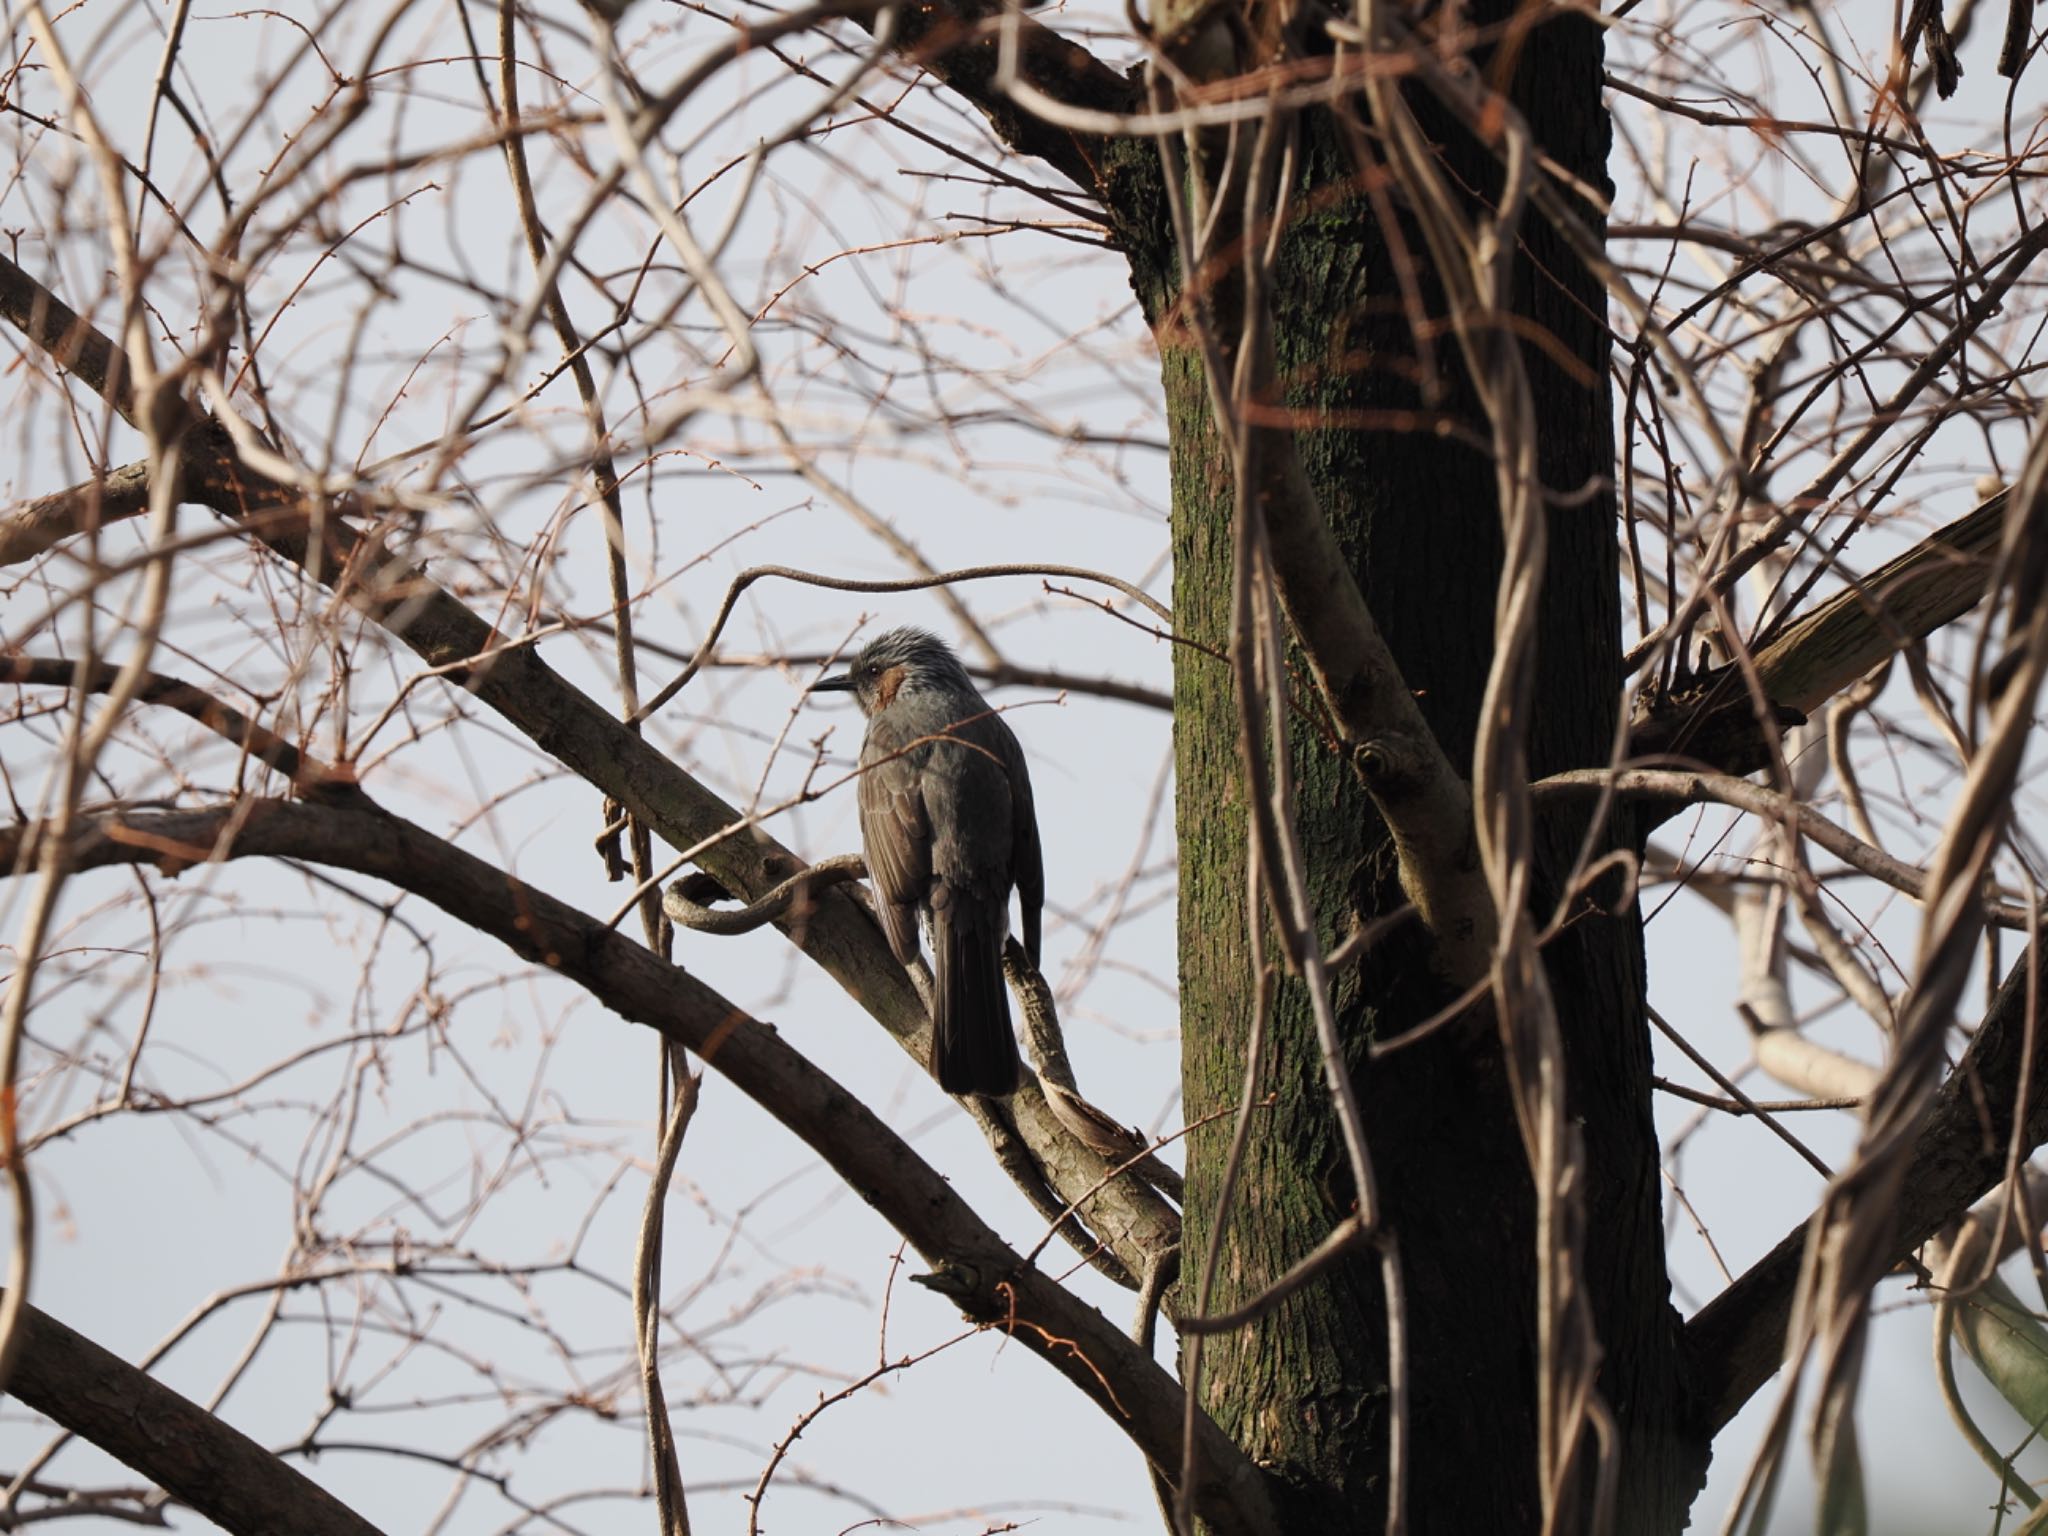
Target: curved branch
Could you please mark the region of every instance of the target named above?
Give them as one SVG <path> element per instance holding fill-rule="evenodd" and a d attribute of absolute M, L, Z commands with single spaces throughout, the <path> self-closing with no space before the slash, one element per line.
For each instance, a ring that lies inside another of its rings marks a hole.
<path fill-rule="evenodd" d="M 976 1322 L 1000 1328 L 1057 1369 L 1169 1476 L 1180 1464 L 1183 1393 L 1169 1374 L 1098 1313 L 1023 1260 L 898 1134 L 780 1036 L 691 975 L 565 904 L 412 824 L 364 803 L 346 807 L 259 800 L 222 808 L 81 818 L 73 869 L 257 856 L 302 859 L 384 879 L 577 984 L 618 1016 L 654 1029 L 695 1053 L 807 1144 L 865 1201 L 908 1238 L 936 1272 L 926 1280 Z M 1277 1531 L 1260 1472 L 1207 1416 L 1198 1416 L 1201 1511 L 1214 1530 L 1251 1536 Z M 32 826 L 0 829 L 0 866 L 9 865 Z"/>
<path fill-rule="evenodd" d="M 285 1461 L 176 1392 L 30 1305 L 22 1314 L 22 1346 L 7 1388 L 11 1395 L 124 1463 L 235 1536 L 270 1536 L 287 1531 L 307 1536 L 382 1536 L 375 1527 Z"/>
<path fill-rule="evenodd" d="M 991 664 L 962 657 L 962 664 L 971 676 L 989 688 L 1030 687 L 1133 704 L 1170 713 L 1174 706 L 1170 691 L 1056 668 L 1021 665 L 1006 660 Z M 830 659 L 822 650 L 781 653 L 712 653 L 701 666 L 724 670 L 760 670 L 783 667 L 798 672 L 825 666 Z M 695 654 L 643 638 L 637 641 L 637 650 L 683 664 L 691 664 Z M 605 633 L 609 627 L 600 623 L 584 623 L 557 613 L 552 621 Z"/>
<path fill-rule="evenodd" d="M 681 928 L 721 936 L 738 936 L 784 918 L 793 902 L 814 900 L 825 889 L 867 877 L 865 858 L 854 853 L 825 859 L 791 876 L 757 899 L 736 910 L 716 910 L 708 902 L 731 899 L 731 895 L 715 877 L 701 871 L 684 876 L 669 887 L 662 897 L 663 912 Z"/>
<path fill-rule="evenodd" d="M 873 580 L 834 577 L 783 565 L 759 565 L 743 571 L 731 582 L 704 638 L 682 672 L 656 692 L 636 714 L 636 719 L 651 716 L 686 686 L 715 654 L 715 647 L 740 596 L 758 580 L 774 577 L 822 588 L 860 593 L 900 593 L 947 587 L 960 582 L 1006 576 L 1063 576 L 1106 584 L 1141 603 L 1170 628 L 1172 612 L 1140 588 L 1111 574 L 1069 565 L 1010 563 L 966 568 L 899 579 Z"/>

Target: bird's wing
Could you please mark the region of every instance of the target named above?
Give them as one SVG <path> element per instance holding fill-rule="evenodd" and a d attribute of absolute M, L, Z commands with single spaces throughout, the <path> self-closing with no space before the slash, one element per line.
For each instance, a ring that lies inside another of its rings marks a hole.
<path fill-rule="evenodd" d="M 930 888 L 932 868 L 931 830 L 920 790 L 920 773 L 912 755 L 921 755 L 920 748 L 903 749 L 912 738 L 892 728 L 884 719 L 870 722 L 862 750 L 857 799 L 865 857 L 878 899 L 878 913 L 895 955 L 907 965 L 919 952 L 916 909 Z"/>
<path fill-rule="evenodd" d="M 1012 873 L 1019 897 L 1024 947 L 1034 966 L 1039 964 L 1041 913 L 1044 897 L 1043 860 L 1028 769 L 1020 743 L 1006 723 L 997 717 L 992 723 L 998 728 L 1001 752 L 1008 777 L 1013 828 L 1012 845 Z"/>

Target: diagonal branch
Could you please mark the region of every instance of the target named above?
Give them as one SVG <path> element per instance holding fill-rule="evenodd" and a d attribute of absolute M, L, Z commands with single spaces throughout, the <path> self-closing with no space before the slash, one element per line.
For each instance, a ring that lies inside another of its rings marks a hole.
<path fill-rule="evenodd" d="M 209 729 L 256 760 L 286 777 L 300 793 L 354 794 L 354 777 L 314 758 L 258 722 L 204 690 L 162 673 L 146 672 L 135 691 L 134 700 L 173 709 Z M 0 655 L 0 684 L 78 688 L 87 693 L 105 693 L 113 687 L 120 668 L 104 663 L 85 667 L 66 659 Z"/>
<path fill-rule="evenodd" d="M 2018 1089 L 2025 1067 L 2027 958 L 2023 955 L 2005 980 L 1966 1052 L 1943 1086 L 1915 1144 L 1897 1204 L 1892 1260 L 1903 1260 L 2005 1177 L 2008 1151 L 2016 1133 L 2023 1158 L 2048 1140 L 2048 1095 L 2037 1091 L 2020 1115 L 2014 1115 Z M 1687 1323 L 1684 1337 L 1695 1363 L 1704 1432 L 1717 1433 L 1778 1370 L 1808 1234 L 1804 1221 Z M 2038 1031 L 2030 1078 L 2037 1085 L 2048 1079 L 2048 1032 Z"/>
<path fill-rule="evenodd" d="M 783 1039 L 695 977 L 570 907 L 408 822 L 363 803 L 341 806 L 258 800 L 221 808 L 80 818 L 73 869 L 258 856 L 296 858 L 374 876 L 415 895 L 576 984 L 622 1018 L 650 1027 L 698 1055 L 814 1150 L 849 1186 L 910 1240 L 936 1272 L 926 1282 L 955 1301 L 971 1320 L 1001 1329 L 1063 1374 L 1168 1476 L 1180 1465 L 1182 1390 L 1166 1371 L 1092 1308 L 1023 1260 L 896 1132 Z M 1276 1532 L 1261 1473 L 1206 1415 L 1197 1415 L 1201 1509 L 1214 1530 L 1247 1535 Z M 34 827 L 0 828 L 0 867 L 9 864 Z"/>
<path fill-rule="evenodd" d="M 268 1536 L 288 1531 L 300 1536 L 381 1536 L 380 1531 L 288 1463 L 178 1393 L 34 1307 L 23 1311 L 21 1349 L 7 1387 L 10 1395 L 107 1452 L 234 1536 Z"/>
<path fill-rule="evenodd" d="M 132 392 L 123 351 L 5 255 L 0 255 L 0 314 L 61 367 L 76 376 L 134 427 L 139 425 L 133 411 Z"/>
<path fill-rule="evenodd" d="M 529 643 L 504 636 L 416 567 L 347 521 L 369 510 L 348 496 L 321 500 L 248 464 L 225 424 L 203 421 L 188 430 L 182 447 L 181 496 L 214 509 L 404 642 L 438 675 L 475 695 L 546 752 L 648 825 L 742 901 L 754 901 L 804 865 L 802 861 L 548 666 Z M 1140 1274 L 1179 1239 L 1179 1216 L 1145 1181 L 1130 1173 L 1113 1176 L 1113 1165 L 1059 1121 L 1033 1078 L 1005 1103 L 1006 1113 L 1062 1202 L 1077 1206 L 1130 1274 Z M 918 1061 L 927 1059 L 929 1018 L 906 969 L 895 960 L 873 919 L 846 890 L 834 890 L 777 922 L 785 937 L 827 972 Z M 75 355 L 92 358 L 107 343 L 74 315 Z M 11 264 L 0 269 L 0 290 L 11 273 L 33 284 Z M 22 313 L 45 313 L 29 302 Z"/>
<path fill-rule="evenodd" d="M 1785 626 L 1756 652 L 1756 666 L 1771 701 L 1807 715 L 1905 646 L 1924 638 L 1971 611 L 1983 597 L 2007 517 L 2009 492 L 2002 491 Z"/>
<path fill-rule="evenodd" d="M 1804 718 L 1899 652 L 1967 614 L 1983 599 L 2005 521 L 2009 494 L 2003 490 L 1864 577 L 1850 578 L 1846 587 L 1797 618 L 1785 621 L 1755 650 L 1755 671 L 1765 696 L 1777 707 Z M 1644 756 L 1675 752 L 1742 774 L 1764 766 L 1768 753 L 1751 696 L 1738 667 L 1731 665 L 1703 674 L 1688 687 L 1661 698 L 1646 698 L 1631 729 L 1630 754 Z"/>
<path fill-rule="evenodd" d="M 1021 107 L 999 82 L 1003 29 L 1016 28 L 1015 72 L 1025 83 L 1064 105 L 1120 114 L 1136 109 L 1139 94 L 1133 82 L 1067 38 L 998 0 L 951 0 L 944 4 L 904 4 L 897 19 L 898 53 L 923 68 L 982 113 L 999 139 L 1014 152 L 1044 161 L 1090 196 L 1102 195 L 1103 139 L 1060 127 Z M 861 24 L 872 32 L 878 19 L 861 18 Z"/>

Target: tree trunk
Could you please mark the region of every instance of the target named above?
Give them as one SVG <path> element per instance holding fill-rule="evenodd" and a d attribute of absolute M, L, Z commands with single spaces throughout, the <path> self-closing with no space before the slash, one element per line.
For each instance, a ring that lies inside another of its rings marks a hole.
<path fill-rule="evenodd" d="M 1486 429 L 1447 326 L 1430 327 L 1419 350 L 1396 266 L 1409 261 L 1428 316 L 1441 321 L 1445 303 L 1412 227 L 1391 239 L 1376 221 L 1344 128 L 1320 109 L 1303 115 L 1295 187 L 1272 296 L 1283 403 L 1299 414 L 1302 459 L 1372 611 L 1453 764 L 1469 766 L 1492 640 L 1501 540 Z M 1368 1063 L 1367 1046 L 1417 1025 L 1447 1003 L 1414 926 L 1396 932 L 1336 984 L 1335 1000 L 1405 1281 L 1411 1401 L 1409 1530 L 1531 1532 L 1542 1525 L 1536 1471 L 1533 1188 L 1505 1088 L 1498 1026 L 1489 1003 L 1420 1043 Z M 1175 648 L 1181 973 L 1189 1176 L 1181 1307 L 1190 1311 L 1214 1221 L 1256 992 L 1245 935 L 1245 803 L 1229 668 L 1209 653 L 1230 646 L 1231 472 L 1211 420 L 1200 360 L 1173 312 L 1180 285 L 1154 159 L 1127 145 L 1110 173 L 1137 290 L 1159 338 L 1172 441 L 1176 630 L 1200 646 Z M 1620 1533 L 1676 1532 L 1705 1471 L 1705 1441 L 1688 1425 L 1679 1341 L 1664 1268 L 1639 911 L 1609 917 L 1581 896 L 1578 916 L 1546 950 L 1590 1172 L 1584 1266 L 1604 1351 L 1602 1389 L 1622 1431 Z M 1620 674 L 1620 602 L 1604 293 L 1534 213 L 1524 222 L 1515 296 L 1539 419 L 1541 472 L 1552 502 L 1530 762 L 1535 775 L 1608 760 Z M 1251 1327 L 1208 1341 L 1201 1402 L 1272 1474 L 1286 1530 L 1382 1529 L 1389 1426 L 1387 1327 L 1376 1254 L 1358 1250 Z M 1225 1237 L 1212 1311 L 1246 1302 L 1312 1248 L 1352 1209 L 1353 1194 L 1303 987 L 1284 978 L 1277 989 L 1253 1135 Z M 1356 912 L 1369 919 L 1401 905 L 1388 836 L 1357 779 L 1314 729 L 1298 725 L 1291 745 L 1311 893 L 1331 944 Z M 1584 19 L 1557 15 L 1520 38 L 1511 90 L 1541 147 L 1592 186 L 1604 186 L 1609 124 L 1600 96 L 1601 34 Z M 1494 158 L 1417 95 L 1417 115 L 1443 149 L 1454 183 L 1483 194 L 1499 182 Z M 1543 922 L 1582 828 L 1553 816 L 1542 825 Z M 1434 405 L 1419 386 L 1426 368 L 1442 389 Z M 1475 7 L 1479 24 L 1506 15 L 1498 3 Z"/>

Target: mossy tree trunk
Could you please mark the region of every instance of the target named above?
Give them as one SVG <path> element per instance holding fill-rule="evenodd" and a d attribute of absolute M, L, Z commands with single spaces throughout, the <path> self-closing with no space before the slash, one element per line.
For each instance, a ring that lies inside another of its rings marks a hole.
<path fill-rule="evenodd" d="M 1301 454 L 1322 507 L 1404 675 L 1452 762 L 1469 773 L 1481 692 L 1490 666 L 1502 540 L 1486 428 L 1447 325 L 1414 327 L 1396 263 L 1407 262 L 1429 320 L 1443 322 L 1444 300 L 1412 227 L 1390 240 L 1363 188 L 1353 140 L 1325 112 L 1302 115 L 1294 185 L 1271 294 L 1282 400 L 1296 415 Z M 1413 923 L 1340 980 L 1335 999 L 1405 1285 L 1412 1408 L 1408 1528 L 1419 1532 L 1538 1531 L 1534 1200 L 1490 1004 L 1421 1042 L 1369 1062 L 1368 1048 L 1429 1018 L 1448 1002 Z M 1176 628 L 1204 648 L 1175 648 L 1182 1013 L 1190 1169 L 1182 1305 L 1189 1308 L 1213 1223 L 1245 1058 L 1256 984 L 1245 935 L 1246 805 L 1230 670 L 1208 653 L 1231 645 L 1232 480 L 1195 345 L 1176 315 L 1181 286 L 1153 158 L 1128 144 L 1109 173 L 1137 288 L 1160 342 L 1172 444 Z M 1605 1357 L 1600 1386 L 1622 1429 L 1621 1533 L 1676 1532 L 1705 1469 L 1705 1441 L 1687 1423 L 1684 1366 L 1664 1268 L 1639 911 L 1609 915 L 1581 898 L 1577 917 L 1545 948 L 1590 1175 L 1584 1264 Z M 1523 224 L 1514 298 L 1537 410 L 1550 529 L 1529 762 L 1535 775 L 1607 761 L 1616 728 L 1621 626 L 1605 296 L 1557 234 L 1532 214 Z M 1387 1325 L 1376 1254 L 1357 1250 L 1253 1326 L 1208 1342 L 1201 1403 L 1271 1473 L 1287 1530 L 1382 1530 L 1389 1425 Z M 1352 1191 L 1303 987 L 1281 981 L 1260 1081 L 1273 1103 L 1259 1113 L 1227 1229 L 1213 1311 L 1246 1302 L 1323 1239 L 1352 1208 Z M 1326 942 L 1403 902 L 1384 825 L 1351 770 L 1305 722 L 1292 735 L 1300 837 Z M 1608 138 L 1597 27 L 1559 13 L 1491 56 L 1541 148 L 1591 186 L 1604 186 Z M 1499 180 L 1494 157 L 1416 94 L 1415 104 L 1457 183 L 1481 198 Z M 1579 845 L 1581 826 L 1547 819 L 1539 841 L 1547 911 Z"/>

